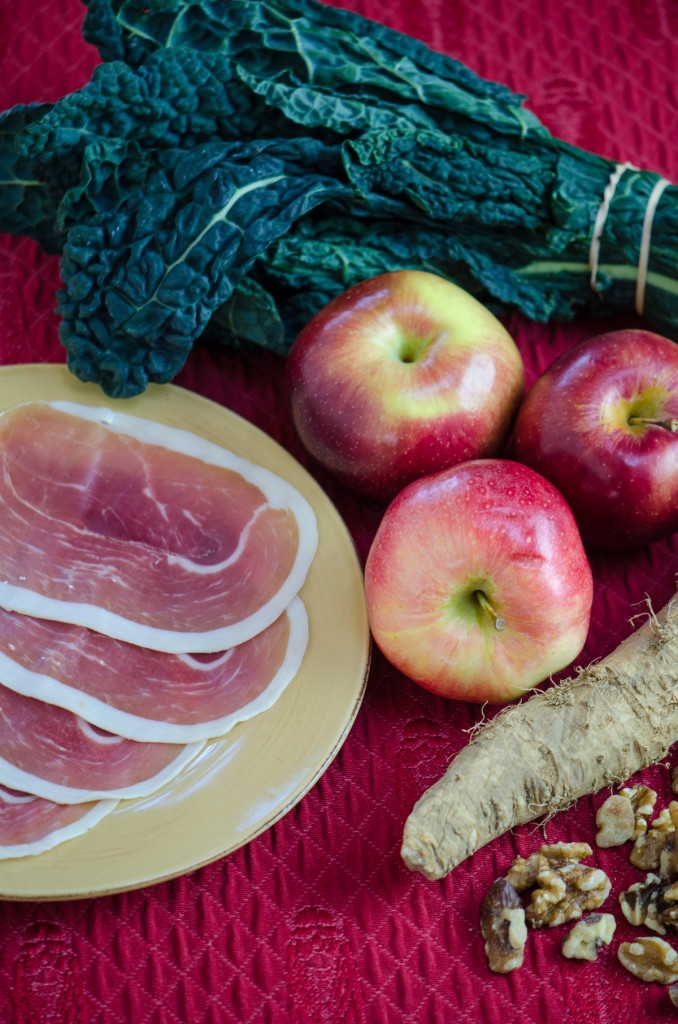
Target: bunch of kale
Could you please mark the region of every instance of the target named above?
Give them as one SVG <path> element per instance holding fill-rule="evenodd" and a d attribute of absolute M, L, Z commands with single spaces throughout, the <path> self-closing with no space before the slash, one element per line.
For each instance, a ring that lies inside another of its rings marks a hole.
<path fill-rule="evenodd" d="M 71 370 L 82 380 L 96 381 L 110 397 L 128 397 L 177 375 L 198 336 L 215 331 L 231 343 L 259 343 L 285 353 L 302 324 L 337 292 L 384 270 L 417 267 L 449 277 L 496 310 L 516 308 L 535 320 L 570 317 L 576 308 L 632 308 L 644 211 L 658 175 L 630 169 L 619 182 L 604 226 L 596 292 L 590 286 L 590 250 L 593 227 L 614 163 L 557 141 L 507 88 L 480 79 L 464 65 L 355 14 L 308 0 L 88 0 L 83 35 L 97 46 L 103 60 L 86 86 L 56 103 L 16 107 L 0 116 L 0 230 L 29 235 L 61 257 L 60 334 Z M 678 188 L 665 190 L 654 220 L 645 309 L 648 319 L 663 333 L 678 336 Z"/>

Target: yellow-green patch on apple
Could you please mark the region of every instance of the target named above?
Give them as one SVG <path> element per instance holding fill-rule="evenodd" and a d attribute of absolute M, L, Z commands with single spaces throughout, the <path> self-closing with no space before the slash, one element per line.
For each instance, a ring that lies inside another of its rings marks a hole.
<path fill-rule="evenodd" d="M 514 457 L 548 478 L 562 493 L 572 509 L 585 544 L 606 549 L 627 549 L 665 538 L 678 530 L 678 344 L 652 332 L 632 329 L 604 333 L 579 344 L 558 357 L 535 382 L 518 411 L 514 433 Z"/>
<path fill-rule="evenodd" d="M 298 335 L 286 361 L 286 382 L 294 423 L 303 445 L 315 460 L 350 487 L 383 500 L 390 500 L 408 482 L 464 460 L 498 454 L 506 440 L 524 392 L 524 367 L 519 351 L 503 325 L 474 297 L 444 278 L 426 272 L 407 270 L 380 275 L 348 289 L 323 308 Z"/>
<path fill-rule="evenodd" d="M 471 460 L 409 484 L 388 506 L 368 555 L 365 572 L 368 613 L 374 639 L 384 656 L 412 680 L 439 695 L 480 703 L 502 704 L 514 699 L 569 664 L 582 650 L 588 631 L 593 592 L 592 574 L 573 515 L 562 496 L 547 480 L 523 465 L 504 459 Z"/>
<path fill-rule="evenodd" d="M 616 431 L 621 431 L 637 438 L 643 438 L 648 425 L 659 424 L 675 432 L 678 428 L 678 421 L 666 411 L 673 405 L 671 391 L 662 386 L 649 386 L 631 393 L 628 397 L 623 397 L 616 393 L 603 402 L 599 412 L 598 421 L 602 430 L 610 434 Z"/>

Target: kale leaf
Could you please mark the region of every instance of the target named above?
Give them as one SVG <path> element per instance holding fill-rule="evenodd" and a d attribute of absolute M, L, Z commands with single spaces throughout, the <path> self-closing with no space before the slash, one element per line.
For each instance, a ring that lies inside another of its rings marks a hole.
<path fill-rule="evenodd" d="M 109 182 L 101 177 L 91 179 L 88 191 L 79 190 L 67 217 L 68 235 L 62 258 L 63 289 L 59 292 L 60 338 L 68 353 L 69 368 L 82 380 L 99 382 L 107 394 L 117 397 L 142 392 L 150 381 L 166 383 L 181 369 L 196 338 L 203 332 L 212 313 L 227 300 L 258 254 L 309 210 L 327 200 L 340 201 L 346 189 L 333 178 L 300 170 L 289 142 L 264 140 L 256 146 L 239 143 L 206 143 L 189 152 L 167 149 L 136 189 L 124 188 L 118 203 L 110 203 Z M 318 144 L 304 149 L 303 154 L 321 166 L 332 157 Z M 124 158 L 114 169 L 115 182 L 127 184 Z M 81 208 L 86 204 L 91 214 L 85 218 Z"/>
<path fill-rule="evenodd" d="M 64 239 L 57 227 L 58 197 L 54 196 L 46 183 L 35 175 L 31 162 L 22 157 L 15 145 L 16 138 L 28 125 L 40 120 L 51 108 L 51 104 L 34 104 L 14 107 L 0 114 L 0 223 L 6 232 L 18 235 L 27 235 L 39 243 L 47 252 L 54 253 L 60 252 Z"/>
<path fill-rule="evenodd" d="M 13 109 L 0 120 L 0 229 L 29 234 L 52 251 L 60 250 L 63 287 L 59 293 L 60 333 L 73 372 L 117 397 L 140 393 L 150 381 L 167 382 L 179 371 L 196 339 L 205 333 L 238 344 L 264 344 L 283 354 L 304 322 L 335 294 L 359 280 L 387 270 L 415 267 L 448 276 L 497 311 L 516 307 L 534 319 L 569 318 L 576 309 L 633 308 L 644 210 L 659 175 L 629 168 L 618 183 L 605 225 L 594 290 L 591 286 L 591 235 L 614 163 L 554 139 L 517 96 L 422 43 L 342 9 L 305 0 L 88 0 L 84 35 L 99 48 L 103 61 L 83 88 L 56 103 Z M 658 330 L 678 337 L 678 189 L 669 186 L 655 214 L 645 313 Z"/>

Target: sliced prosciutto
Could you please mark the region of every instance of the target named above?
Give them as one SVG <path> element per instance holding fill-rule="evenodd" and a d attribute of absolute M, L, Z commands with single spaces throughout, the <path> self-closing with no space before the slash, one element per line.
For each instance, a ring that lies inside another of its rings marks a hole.
<path fill-rule="evenodd" d="M 0 784 L 58 802 L 73 803 L 105 798 L 128 798 L 144 796 L 154 792 L 177 775 L 201 749 L 202 744 L 182 745 L 158 743 L 141 743 L 101 730 L 69 711 L 0 686 Z"/>
<path fill-rule="evenodd" d="M 56 846 L 64 841 L 85 833 L 115 808 L 117 801 L 108 800 L 77 804 L 59 804 L 39 797 L 0 786 L 0 859 L 19 857 L 41 853 Z"/>
<path fill-rule="evenodd" d="M 300 493 L 282 478 L 192 433 L 109 409 L 56 402 L 19 405 L 0 416 L 0 605 L 6 609 L 83 626 L 130 643 L 167 652 L 216 652 L 243 642 L 273 623 L 301 588 L 317 546 L 315 513 Z"/>
<path fill-rule="evenodd" d="M 309 626 L 302 601 L 296 597 L 282 616 L 247 642 L 213 655 L 168 654 L 131 645 L 80 627 L 0 610 L 0 679 L 5 686 L 24 695 L 63 707 L 100 728 L 133 740 L 166 743 L 191 743 L 224 734 L 232 726 L 269 708 L 297 673 L 306 650 Z"/>

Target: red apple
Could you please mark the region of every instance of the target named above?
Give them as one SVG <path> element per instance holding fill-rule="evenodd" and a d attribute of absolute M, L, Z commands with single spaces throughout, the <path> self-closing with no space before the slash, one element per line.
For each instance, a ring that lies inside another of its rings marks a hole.
<path fill-rule="evenodd" d="M 473 297 L 444 278 L 426 272 L 407 270 L 383 274 L 354 285 L 329 303 L 302 329 L 287 358 L 287 383 L 294 423 L 303 445 L 319 463 L 351 488 L 387 501 L 413 479 L 471 458 L 499 454 L 524 393 L 524 362 L 510 336 L 496 318 Z"/>
<path fill-rule="evenodd" d="M 544 475 L 561 491 L 573 510 L 585 544 L 606 549 L 626 549 L 659 539 L 678 530 L 678 344 L 654 333 L 631 329 L 605 333 L 582 343 L 559 356 L 531 388 L 518 414 L 514 435 L 514 457 Z"/>
<path fill-rule="evenodd" d="M 434 693 L 471 702 L 501 704 L 512 700 L 570 663 L 580 652 L 587 636 L 593 592 L 592 574 L 572 513 L 561 495 L 549 482 L 529 468 L 507 459 L 472 460 L 411 483 L 388 505 L 368 555 L 365 572 L 368 615 L 374 640 L 387 659 L 412 680 Z"/>

